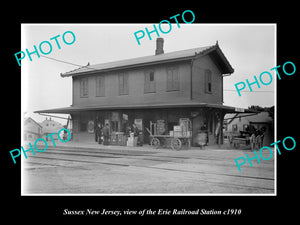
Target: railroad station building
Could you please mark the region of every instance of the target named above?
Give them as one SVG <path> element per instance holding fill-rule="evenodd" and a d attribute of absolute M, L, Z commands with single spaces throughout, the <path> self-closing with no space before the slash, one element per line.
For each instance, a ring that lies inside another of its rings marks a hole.
<path fill-rule="evenodd" d="M 180 118 L 187 118 L 191 121 L 192 139 L 192 145 L 197 145 L 197 135 L 200 130 L 206 130 L 208 137 L 208 145 L 223 144 L 223 121 L 225 114 L 240 111 L 234 107 L 223 105 L 223 79 L 232 74 L 234 70 L 217 43 L 214 45 L 165 53 L 163 47 L 164 42 L 163 38 L 157 38 L 155 54 L 148 56 L 86 66 L 61 74 L 63 78 L 71 77 L 73 82 L 72 105 L 68 107 L 36 111 L 36 113 L 55 113 L 72 115 L 72 133 L 73 141 L 85 141 L 94 142 L 94 129 L 96 121 L 102 124 L 108 123 L 112 133 L 123 133 L 127 125 L 135 123 L 142 132 L 144 145 L 150 142 L 150 124 L 163 121 L 164 126 L 161 130 L 161 134 L 166 134 L 173 130 L 174 125 L 179 123 Z"/>

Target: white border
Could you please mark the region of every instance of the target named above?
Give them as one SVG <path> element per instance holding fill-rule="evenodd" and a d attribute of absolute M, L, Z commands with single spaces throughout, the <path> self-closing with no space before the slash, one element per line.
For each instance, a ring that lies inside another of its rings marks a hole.
<path fill-rule="evenodd" d="M 21 196 L 277 196 L 277 153 L 274 147 L 274 152 L 276 152 L 274 155 L 274 193 L 247 193 L 249 194 L 239 193 L 236 194 L 232 193 L 227 193 L 205 194 L 189 194 L 184 193 L 178 194 L 159 193 L 127 194 L 122 194 L 118 193 L 112 194 L 102 194 L 96 193 L 80 194 L 73 194 L 69 193 L 59 194 L 46 193 L 42 194 L 25 194 L 23 189 L 25 180 L 23 172 L 24 166 L 23 160 L 21 156 Z M 202 24 L 198 23 L 194 23 L 191 25 L 212 26 L 270 26 L 274 25 L 274 39 L 275 37 L 274 46 L 274 59 L 275 63 L 274 67 L 277 66 L 277 23 L 228 23 L 224 24 L 214 23 L 206 23 Z M 24 72 L 26 69 L 25 63 L 22 63 L 21 70 L 21 109 L 21 145 L 23 145 L 23 124 L 24 118 L 23 113 L 25 108 L 27 104 L 28 97 L 22 88 L 22 87 L 26 81 L 26 76 Z M 105 25 L 109 26 L 120 25 L 141 25 L 140 23 L 132 24 L 101 24 L 97 23 L 93 24 L 88 23 L 72 24 L 59 24 L 47 23 L 41 24 L 21 23 L 21 46 L 23 50 L 22 42 L 24 44 L 25 40 L 24 29 L 23 30 L 24 25 L 35 25 L 39 26 L 43 25 L 47 26 L 48 25 L 65 26 L 70 25 L 74 26 L 101 25 L 101 26 Z M 275 83 L 274 88 L 275 88 L 274 101 L 274 138 L 277 142 L 277 79 L 275 79 Z M 179 24 L 183 26 L 188 24 Z M 146 22 L 141 24 L 147 24 Z"/>

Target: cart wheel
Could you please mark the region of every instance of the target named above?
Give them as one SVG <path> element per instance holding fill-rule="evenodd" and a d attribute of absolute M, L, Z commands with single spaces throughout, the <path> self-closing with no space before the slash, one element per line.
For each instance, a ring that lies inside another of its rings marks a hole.
<path fill-rule="evenodd" d="M 158 138 L 152 138 L 151 143 L 152 148 L 156 148 L 156 149 L 160 146 L 160 142 Z"/>
<path fill-rule="evenodd" d="M 171 142 L 171 146 L 173 150 L 180 150 L 182 146 L 182 143 L 180 139 L 176 138 L 174 139 L 172 139 Z"/>

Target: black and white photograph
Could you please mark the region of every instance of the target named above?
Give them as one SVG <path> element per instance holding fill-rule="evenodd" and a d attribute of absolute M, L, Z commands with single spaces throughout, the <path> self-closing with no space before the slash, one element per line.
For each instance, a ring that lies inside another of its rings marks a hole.
<path fill-rule="evenodd" d="M 276 151 L 271 144 L 275 142 L 276 92 L 276 80 L 272 68 L 276 67 L 276 24 L 186 24 L 166 23 L 158 25 L 144 24 L 22 24 L 22 52 L 18 60 L 22 65 L 22 145 L 26 153 L 21 153 L 22 171 L 22 195 L 276 195 Z M 286 64 L 286 71 L 291 72 L 292 66 Z M 262 151 L 258 151 L 264 146 L 270 146 Z"/>
<path fill-rule="evenodd" d="M 198 2 L 193 6 L 182 3 L 127 2 L 123 5 L 115 2 L 113 7 L 101 2 L 65 2 L 41 3 L 27 2 L 23 7 L 20 3 L 4 8 L 8 12 L 2 14 L 3 30 L 2 54 L 3 58 L 2 95 L 3 153 L 2 157 L 5 177 L 2 181 L 4 189 L 3 211 L 4 219 L 14 224 L 19 217 L 23 223 L 89 224 L 184 224 L 251 223 L 255 224 L 276 222 L 283 219 L 292 221 L 296 218 L 298 207 L 293 203 L 297 195 L 298 152 L 297 147 L 297 77 L 298 55 L 296 5 L 288 2 L 265 4 L 255 2 L 236 4 L 225 2 Z"/>

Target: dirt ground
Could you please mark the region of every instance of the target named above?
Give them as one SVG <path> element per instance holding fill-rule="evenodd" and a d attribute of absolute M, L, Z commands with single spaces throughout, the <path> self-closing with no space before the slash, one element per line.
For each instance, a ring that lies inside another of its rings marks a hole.
<path fill-rule="evenodd" d="M 274 194 L 275 190 L 274 165 L 274 157 L 267 161 L 261 160 L 259 164 L 256 160 L 252 160 L 253 168 L 247 162 L 241 166 L 241 173 L 237 167 L 234 159 L 249 154 L 250 159 L 255 154 L 249 150 L 239 150 L 207 148 L 202 150 L 195 148 L 188 150 L 174 151 L 170 149 L 153 149 L 149 146 L 139 147 L 101 146 L 96 144 L 90 145 L 75 145 L 71 142 L 62 146 L 50 147 L 44 152 L 37 152 L 35 156 L 28 155 L 27 159 L 22 158 L 23 169 L 22 180 L 22 195 L 38 194 L 43 195 L 89 194 L 93 195 L 102 194 L 118 195 L 123 194 L 133 194 L 142 195 L 147 194 L 160 195 L 213 194 L 230 194 Z"/>

